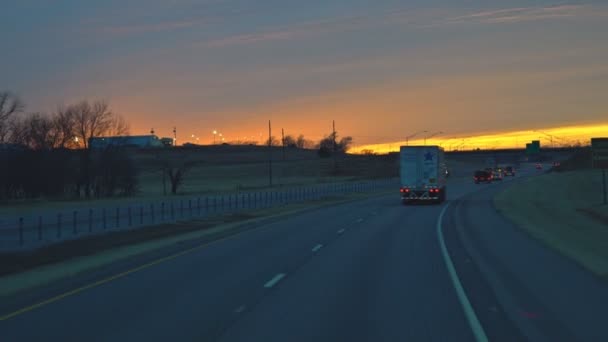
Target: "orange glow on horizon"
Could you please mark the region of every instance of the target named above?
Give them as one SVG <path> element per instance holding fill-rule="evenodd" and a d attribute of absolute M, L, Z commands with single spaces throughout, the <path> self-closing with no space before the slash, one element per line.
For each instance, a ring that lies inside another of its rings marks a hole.
<path fill-rule="evenodd" d="M 435 137 L 426 140 L 426 145 L 438 145 L 443 147 L 447 151 L 486 149 L 494 149 L 525 148 L 525 144 L 533 140 L 541 140 L 541 146 L 550 147 L 560 147 L 580 145 L 589 145 L 591 137 L 604 137 L 608 136 L 608 124 L 597 124 L 593 125 L 584 125 L 570 126 L 533 130 L 525 130 L 497 133 L 455 137 Z M 406 141 L 396 141 L 394 142 L 363 145 L 354 147 L 350 152 L 353 153 L 363 153 L 367 151 L 372 151 L 380 154 L 399 151 L 400 146 L 406 145 Z M 409 141 L 409 145 L 425 145 L 424 138 L 417 138 Z"/>

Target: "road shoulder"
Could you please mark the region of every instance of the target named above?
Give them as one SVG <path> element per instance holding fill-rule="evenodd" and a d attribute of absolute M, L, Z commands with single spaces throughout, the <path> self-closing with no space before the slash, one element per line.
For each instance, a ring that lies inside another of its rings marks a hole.
<path fill-rule="evenodd" d="M 608 340 L 608 335 L 599 319 L 608 315 L 608 287 L 596 277 L 574 262 L 531 238 L 498 212 L 493 205 L 493 196 L 510 185 L 505 184 L 495 187 L 491 187 L 464 197 L 449 213 L 459 241 L 464 245 L 468 256 L 481 272 L 497 298 L 501 308 L 527 339 L 537 341 L 570 340 Z M 480 311 L 490 315 L 485 307 Z M 469 286 L 465 283 L 465 290 L 471 291 Z"/>
<path fill-rule="evenodd" d="M 572 259 L 598 276 L 608 280 L 608 223 L 608 206 L 601 206 L 600 181 L 600 173 L 596 170 L 581 170 L 561 173 L 552 173 L 528 179 L 512 186 L 497 194 L 494 199 L 494 204 L 498 211 L 523 231 L 547 246 Z"/>

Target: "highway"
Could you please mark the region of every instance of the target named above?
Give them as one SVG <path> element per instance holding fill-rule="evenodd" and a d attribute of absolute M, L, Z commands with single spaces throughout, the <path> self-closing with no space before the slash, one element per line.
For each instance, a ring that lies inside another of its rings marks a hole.
<path fill-rule="evenodd" d="M 608 287 L 573 263 L 525 236 L 498 214 L 492 205 L 492 195 L 512 182 L 538 172 L 530 168 L 514 179 L 507 177 L 502 183 L 474 185 L 469 178 L 450 179 L 448 194 L 449 201 L 442 205 L 402 206 L 396 193 L 311 211 L 264 225 L 225 239 L 200 245 L 195 242 L 159 253 L 146 259 L 114 265 L 110 268 L 8 300 L 0 304 L 0 341 L 414 341 L 608 341 L 608 329 L 604 323 L 608 313 Z M 120 272 L 129 273 L 91 286 L 86 285 Z M 134 271 L 128 271 L 145 262 L 153 264 Z M 446 260 L 454 266 L 455 278 L 446 265 Z M 457 292 L 458 283 L 465 290 L 462 295 Z M 453 174 L 469 174 L 467 170 Z"/>

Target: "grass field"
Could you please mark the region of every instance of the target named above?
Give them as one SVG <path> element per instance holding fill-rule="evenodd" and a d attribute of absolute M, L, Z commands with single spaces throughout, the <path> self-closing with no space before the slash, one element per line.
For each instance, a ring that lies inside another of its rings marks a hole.
<path fill-rule="evenodd" d="M 286 148 L 284 157 L 282 148 L 273 148 L 271 154 L 267 147 L 253 146 L 224 146 L 220 145 L 191 149 L 133 150 L 133 158 L 138 169 L 139 192 L 134 196 L 85 200 L 55 199 L 44 199 L 8 202 L 0 205 L 0 215 L 25 215 L 35 212 L 68 208 L 74 209 L 125 204 L 141 201 L 161 200 L 168 197 L 175 198 L 212 194 L 231 193 L 248 190 L 269 188 L 269 156 L 272 156 L 272 187 L 298 186 L 302 185 L 395 177 L 398 173 L 397 160 L 395 156 L 377 156 L 341 155 L 336 158 L 335 163 L 333 158 L 320 158 L 315 150 Z M 183 185 L 179 189 L 177 196 L 170 195 L 170 184 L 168 180 L 164 186 L 159 162 L 164 160 L 181 161 L 192 164 L 185 174 Z"/>
<path fill-rule="evenodd" d="M 14 201 L 0 204 L 0 215 L 25 215 L 69 208 L 74 210 L 105 206 L 119 206 L 141 201 L 152 201 L 170 198 L 188 198 L 198 195 L 229 193 L 246 190 L 261 190 L 269 187 L 269 157 L 272 157 L 272 173 L 273 187 L 297 186 L 322 183 L 343 182 L 371 179 L 396 177 L 398 173 L 398 154 L 373 156 L 357 155 L 341 155 L 336 158 L 320 158 L 315 150 L 287 148 L 283 151 L 280 147 L 273 148 L 271 152 L 267 147 L 253 146 L 227 146 L 217 145 L 188 149 L 134 150 L 132 155 L 139 172 L 138 176 L 139 190 L 135 196 L 84 200 L 58 199 L 42 199 L 22 201 Z M 163 185 L 162 172 L 159 163 L 164 160 L 189 162 L 193 165 L 187 171 L 177 196 L 169 195 L 170 185 L 168 181 Z M 469 177 L 474 169 L 484 166 L 483 160 L 472 159 L 462 156 L 451 158 L 447 156 L 448 167 L 454 171 L 452 177 Z M 167 195 L 163 194 L 166 186 Z"/>
<path fill-rule="evenodd" d="M 589 169 L 557 173 L 552 173 L 529 179 L 519 184 L 514 185 L 498 195 L 495 199 L 496 206 L 500 212 L 516 223 L 525 231 L 534 237 L 563 254 L 575 260 L 588 269 L 600 276 L 608 279 L 608 206 L 602 204 L 601 182 L 601 171 Z"/>

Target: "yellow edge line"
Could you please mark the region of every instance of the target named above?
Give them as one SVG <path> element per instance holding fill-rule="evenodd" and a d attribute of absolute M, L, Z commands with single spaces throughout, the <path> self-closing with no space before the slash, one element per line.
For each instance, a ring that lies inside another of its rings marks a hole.
<path fill-rule="evenodd" d="M 136 272 L 150 267 L 175 258 L 202 248 L 209 245 L 230 239 L 235 237 L 237 235 L 232 235 L 203 244 L 153 261 L 139 266 L 135 268 L 119 273 L 92 283 L 69 291 L 64 293 L 18 310 L 0 317 L 0 321 L 4 321 L 52 303 L 84 291 L 123 277 Z M 282 214 L 276 215 L 281 217 Z"/>
<path fill-rule="evenodd" d="M 183 255 L 202 248 L 211 244 L 226 240 L 231 237 L 227 237 L 222 239 L 217 240 L 194 247 L 150 262 L 120 273 L 114 275 L 97 281 L 87 285 L 77 288 L 56 296 L 18 310 L 0 317 L 0 322 L 28 312 L 38 308 L 52 303 L 73 295 L 109 282 L 126 276 L 161 263 L 167 261 L 171 260 Z"/>

